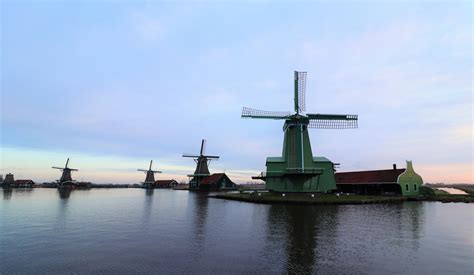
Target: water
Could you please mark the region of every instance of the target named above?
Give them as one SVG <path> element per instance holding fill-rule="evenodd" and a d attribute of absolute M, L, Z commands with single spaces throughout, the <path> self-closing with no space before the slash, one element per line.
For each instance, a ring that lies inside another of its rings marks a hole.
<path fill-rule="evenodd" d="M 193 273 L 212 274 L 235 273 L 260 273 L 381 274 L 392 273 L 415 274 L 474 274 L 474 204 L 426 202 L 409 202 L 397 204 L 326 206 L 261 205 L 207 198 L 202 195 L 185 191 L 129 189 L 111 189 L 75 190 L 70 193 L 59 193 L 56 189 L 3 190 L 0 206 L 0 274 L 35 273 Z"/>
<path fill-rule="evenodd" d="M 435 188 L 442 191 L 444 191 L 450 194 L 455 194 L 466 195 L 468 194 L 464 191 L 456 188 L 444 187 L 446 188 Z"/>

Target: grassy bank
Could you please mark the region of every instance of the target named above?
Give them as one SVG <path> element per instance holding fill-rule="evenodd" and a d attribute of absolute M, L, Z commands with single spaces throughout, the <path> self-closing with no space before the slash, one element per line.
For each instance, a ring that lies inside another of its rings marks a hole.
<path fill-rule="evenodd" d="M 358 204 L 381 203 L 391 203 L 405 201 L 407 198 L 397 197 L 371 196 L 356 195 L 344 196 L 338 196 L 330 194 L 315 194 L 313 198 L 310 194 L 287 194 L 284 196 L 278 193 L 260 193 L 260 195 L 251 193 L 226 193 L 212 196 L 216 198 L 256 203 L 271 204 L 277 203 L 294 204 Z"/>
<path fill-rule="evenodd" d="M 467 203 L 474 203 L 474 195 L 453 195 L 445 193 L 437 193 L 433 192 L 429 195 L 413 197 L 376 196 L 360 195 L 344 195 L 338 196 L 331 194 L 314 194 L 314 198 L 311 194 L 286 193 L 283 197 L 281 193 L 275 193 L 267 192 L 265 193 L 225 193 L 212 196 L 213 198 L 232 200 L 256 203 L 269 204 L 281 203 L 288 204 L 359 204 L 382 203 L 393 203 L 407 201 L 428 201 L 448 203 L 452 202 Z"/>
<path fill-rule="evenodd" d="M 436 194 L 438 195 L 430 196 L 423 196 L 411 198 L 409 198 L 409 200 L 422 201 L 434 201 L 446 203 L 454 202 L 469 203 L 474 203 L 474 196 L 472 195 L 466 195 L 446 194 Z"/>

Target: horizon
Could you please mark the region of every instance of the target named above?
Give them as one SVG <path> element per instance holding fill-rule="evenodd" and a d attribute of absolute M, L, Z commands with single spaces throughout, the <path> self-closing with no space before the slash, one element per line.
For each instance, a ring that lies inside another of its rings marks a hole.
<path fill-rule="evenodd" d="M 180 157 L 184 153 L 198 153 L 201 139 L 207 139 L 207 153 L 221 157 L 209 165 L 211 173 L 225 172 L 237 183 L 253 182 L 252 177 L 265 170 L 265 157 L 281 155 L 283 141 L 282 122 L 240 118 L 242 106 L 272 111 L 291 111 L 293 102 L 293 70 L 307 71 L 306 105 L 308 113 L 359 114 L 359 128 L 352 130 L 309 130 L 313 156 L 323 156 L 340 165 L 339 171 L 391 169 L 393 163 L 405 169 L 405 160 L 412 160 L 416 172 L 422 176 L 425 183 L 474 184 L 472 62 L 472 3 L 459 1 L 452 3 L 400 2 L 274 3 L 193 2 L 139 3 L 103 2 L 45 3 L 2 1 L 1 38 L 1 141 L 0 174 L 14 173 L 16 179 L 25 178 L 40 182 L 55 181 L 61 174 L 50 166 L 62 166 L 69 156 L 71 166 L 80 170 L 72 175 L 74 180 L 98 183 L 139 183 L 145 175 L 135 170 L 147 167 L 151 158 L 155 169 L 162 171 L 155 179 L 174 179 L 181 183 L 196 168 L 193 160 Z"/>

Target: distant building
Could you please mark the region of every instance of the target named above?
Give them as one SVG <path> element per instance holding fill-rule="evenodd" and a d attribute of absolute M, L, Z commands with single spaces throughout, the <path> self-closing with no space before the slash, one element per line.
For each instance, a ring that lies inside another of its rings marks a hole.
<path fill-rule="evenodd" d="M 365 195 L 387 195 L 410 196 L 419 195 L 419 189 L 423 182 L 422 178 L 414 170 L 411 161 L 407 161 L 406 164 L 407 165 L 406 169 L 397 169 L 396 164 L 393 165 L 393 169 L 381 170 L 361 171 L 345 172 L 335 173 L 336 183 L 338 192 L 353 193 Z"/>
<path fill-rule="evenodd" d="M 6 179 L 2 182 L 2 186 L 5 187 L 10 187 L 14 188 L 19 187 L 31 187 L 35 184 L 32 180 L 28 179 L 14 180 L 14 175 L 10 173 L 8 173 L 5 178 Z"/>
<path fill-rule="evenodd" d="M 35 184 L 34 181 L 33 181 L 29 179 L 22 180 L 24 179 L 20 180 L 15 180 L 14 185 L 14 187 L 31 187 Z"/>
<path fill-rule="evenodd" d="M 178 182 L 176 180 L 172 179 L 173 180 L 156 180 L 154 183 L 154 188 L 172 188 L 177 185 L 178 185 Z"/>
<path fill-rule="evenodd" d="M 14 183 L 14 175 L 10 173 L 8 173 L 7 175 L 6 173 L 5 180 L 3 182 L 6 184 L 10 184 Z"/>
<path fill-rule="evenodd" d="M 217 173 L 209 176 L 201 180 L 199 186 L 199 191 L 209 191 L 228 190 L 232 190 L 237 188 L 237 185 L 233 182 L 230 179 L 225 173 Z"/>

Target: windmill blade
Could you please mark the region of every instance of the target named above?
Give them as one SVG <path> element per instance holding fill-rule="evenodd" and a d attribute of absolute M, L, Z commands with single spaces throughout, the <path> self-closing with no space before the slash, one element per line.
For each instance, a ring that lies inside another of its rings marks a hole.
<path fill-rule="evenodd" d="M 334 129 L 345 129 L 358 128 L 358 115 L 343 115 L 321 114 L 308 114 L 309 121 L 308 128 Z"/>
<path fill-rule="evenodd" d="M 137 171 L 148 172 L 150 170 L 138 169 L 137 170 Z"/>
<path fill-rule="evenodd" d="M 203 155 L 205 158 L 210 159 L 218 159 L 221 157 L 217 156 L 211 156 Z"/>
<path fill-rule="evenodd" d="M 260 110 L 244 107 L 242 111 L 242 113 L 241 117 L 244 118 L 251 118 L 272 119 L 285 119 L 291 115 L 291 113 L 289 112 L 284 112 L 266 111 Z"/>
<path fill-rule="evenodd" d="M 150 161 L 149 170 L 151 170 L 153 160 Z"/>
<path fill-rule="evenodd" d="M 205 151 L 206 145 L 206 140 L 204 139 L 202 139 L 201 147 L 200 151 L 200 155 L 203 155 Z"/>
<path fill-rule="evenodd" d="M 162 173 L 162 171 L 156 171 L 158 170 L 154 171 L 156 170 L 150 170 L 151 172 L 156 173 Z"/>
<path fill-rule="evenodd" d="M 196 158 L 200 157 L 197 155 L 187 154 L 183 154 L 182 157 L 187 157 Z"/>
<path fill-rule="evenodd" d="M 68 167 L 69 158 L 68 157 L 65 165 L 65 168 L 69 168 Z"/>
<path fill-rule="evenodd" d="M 305 100 L 306 88 L 306 84 L 307 72 L 301 72 L 295 71 L 295 87 L 294 104 L 295 112 L 299 113 L 300 112 L 305 112 L 306 110 Z"/>
<path fill-rule="evenodd" d="M 56 167 L 51 167 L 54 169 L 58 169 L 62 170 L 66 168 Z"/>

